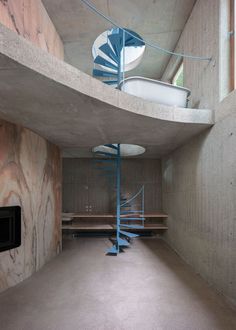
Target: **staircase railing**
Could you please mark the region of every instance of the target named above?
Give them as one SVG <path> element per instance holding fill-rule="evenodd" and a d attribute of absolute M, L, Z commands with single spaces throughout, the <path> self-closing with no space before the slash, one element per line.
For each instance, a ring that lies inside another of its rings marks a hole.
<path fill-rule="evenodd" d="M 123 27 L 112 18 L 106 15 L 96 8 L 96 6 L 90 2 L 86 0 L 80 0 L 85 6 L 95 14 L 100 17 L 104 20 L 108 22 L 109 24 L 115 28 L 117 28 L 123 30 L 127 30 L 127 34 L 131 37 L 133 37 L 138 41 L 144 42 L 147 46 L 159 52 L 175 56 L 181 58 L 187 58 L 192 60 L 207 61 L 211 61 L 214 59 L 211 57 L 203 56 L 199 56 L 190 54 L 180 53 L 166 49 L 155 43 L 153 43 L 147 40 L 145 40 L 138 35 L 136 35 L 132 30 L 131 32 L 126 29 L 122 28 Z"/>

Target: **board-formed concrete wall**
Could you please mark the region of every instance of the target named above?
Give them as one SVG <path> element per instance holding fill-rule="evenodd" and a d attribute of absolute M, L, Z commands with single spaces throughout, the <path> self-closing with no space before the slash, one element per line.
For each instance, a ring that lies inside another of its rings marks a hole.
<path fill-rule="evenodd" d="M 108 181 L 106 177 L 101 176 L 101 171 L 97 170 L 93 161 L 93 159 L 65 158 L 63 161 L 63 212 L 75 212 L 86 213 L 90 207 L 90 212 L 99 213 L 111 213 L 115 211 L 115 203 L 116 193 L 112 184 Z M 143 184 L 145 187 L 145 211 L 148 212 L 162 211 L 161 180 L 161 164 L 160 160 L 155 159 L 122 159 L 122 171 L 121 180 L 122 194 L 126 197 L 135 194 L 141 187 Z"/>
<path fill-rule="evenodd" d="M 199 273 L 212 285 L 236 304 L 236 165 L 236 105 L 234 105 L 234 112 L 220 121 L 209 131 L 195 138 L 191 142 L 163 159 L 163 209 L 169 215 L 168 222 L 168 231 L 165 238 L 174 249 Z"/>
<path fill-rule="evenodd" d="M 215 67 L 202 64 L 193 63 L 191 68 L 190 61 L 185 67 L 186 82 L 191 82 L 193 97 L 202 106 L 209 105 L 215 109 L 216 123 L 214 127 L 194 138 L 185 145 L 162 159 L 163 197 L 163 211 L 169 214 L 168 223 L 169 229 L 165 236 L 168 243 L 203 277 L 229 300 L 236 305 L 236 165 L 236 91 L 232 92 L 220 104 L 219 77 L 221 59 L 220 54 L 217 50 L 220 38 L 218 34 L 221 14 L 219 5 L 221 1 L 208 1 L 198 0 L 194 8 L 191 17 L 186 26 L 180 41 L 181 50 L 190 52 L 189 45 L 194 45 L 193 50 L 200 50 L 202 56 L 207 37 L 209 44 L 205 49 L 206 53 L 210 49 L 215 49 Z"/>
<path fill-rule="evenodd" d="M 60 59 L 64 59 L 64 47 L 61 39 L 56 30 L 43 5 L 41 0 L 0 0 L 0 23 L 22 36 L 29 40 L 36 45 L 52 54 Z"/>
<path fill-rule="evenodd" d="M 60 251 L 61 244 L 61 163 L 60 152 L 58 148 L 29 130 L 20 127 L 0 120 L 0 206 L 13 206 L 17 205 L 21 206 L 22 214 L 22 243 L 20 247 L 8 251 L 0 252 L 0 292 L 12 286 L 30 276 Z"/>
<path fill-rule="evenodd" d="M 219 20 L 219 14 L 220 0 L 198 0 L 195 5 L 182 33 L 177 45 L 175 51 L 183 53 L 206 57 L 212 57 L 212 61 L 197 61 L 184 58 L 184 86 L 191 90 L 190 106 L 193 108 L 199 108 L 214 109 L 219 101 L 219 53 L 220 49 L 219 36 L 219 31 L 220 27 Z M 174 56 L 170 60 L 168 65 L 161 79 L 168 82 L 172 77 L 176 67 L 181 60 L 182 59 Z"/>

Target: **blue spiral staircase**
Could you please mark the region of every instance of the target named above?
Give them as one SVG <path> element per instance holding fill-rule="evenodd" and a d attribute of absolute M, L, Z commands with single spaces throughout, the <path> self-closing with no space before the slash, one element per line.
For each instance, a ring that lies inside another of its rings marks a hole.
<path fill-rule="evenodd" d="M 93 69 L 93 76 L 109 80 L 103 80 L 103 82 L 109 85 L 114 85 L 118 86 L 122 79 L 123 74 L 125 70 L 125 65 L 124 54 L 122 50 L 128 47 L 137 47 L 142 46 L 146 43 L 140 40 L 140 36 L 134 32 L 127 29 L 114 28 L 109 31 L 109 33 L 107 36 L 107 42 L 98 48 L 104 56 L 98 54 L 94 60 L 94 65 L 99 67 Z"/>
<path fill-rule="evenodd" d="M 144 228 L 144 185 L 136 194 L 129 198 L 122 196 L 121 191 L 121 155 L 120 144 L 105 144 L 102 150 L 94 151 L 95 158 L 94 161 L 98 170 L 102 171 L 102 175 L 106 176 L 110 180 L 116 185 L 114 186 L 116 193 L 116 237 L 113 246 L 106 251 L 107 254 L 111 254 L 116 255 L 124 250 L 122 249 L 130 246 L 130 240 L 140 235 L 132 233 L 132 229 L 140 229 Z"/>

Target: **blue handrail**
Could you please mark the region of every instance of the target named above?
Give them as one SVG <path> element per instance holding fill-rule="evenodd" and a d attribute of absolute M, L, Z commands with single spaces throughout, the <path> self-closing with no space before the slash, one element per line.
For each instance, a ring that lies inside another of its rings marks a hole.
<path fill-rule="evenodd" d="M 207 61 L 211 61 L 213 57 L 208 57 L 198 56 L 187 54 L 179 53 L 171 51 L 159 46 L 159 45 L 152 43 L 148 41 L 135 36 L 135 34 L 122 28 L 120 24 L 117 23 L 112 19 L 104 14 L 100 11 L 92 4 L 85 0 L 79 0 L 83 3 L 91 10 L 97 15 L 101 17 L 107 21 L 112 24 L 112 26 L 116 27 L 122 30 L 126 30 L 126 33 L 137 40 L 143 42 L 148 46 L 158 51 L 164 52 L 165 53 L 169 55 L 173 55 L 179 57 L 186 58 L 194 60 Z"/>
<path fill-rule="evenodd" d="M 142 186 L 140 190 L 133 196 L 128 200 L 121 204 L 121 206 L 123 206 L 129 203 L 135 199 L 136 197 L 142 193 L 143 193 L 144 196 L 144 186 Z"/>

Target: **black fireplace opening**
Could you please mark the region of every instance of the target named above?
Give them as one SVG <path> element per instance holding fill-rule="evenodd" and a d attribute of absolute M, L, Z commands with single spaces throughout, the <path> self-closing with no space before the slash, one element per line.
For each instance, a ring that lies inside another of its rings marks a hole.
<path fill-rule="evenodd" d="M 9 207 L 0 207 L 0 252 L 12 249 L 20 246 L 21 244 L 21 207 L 19 206 L 13 206 Z"/>

